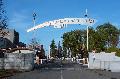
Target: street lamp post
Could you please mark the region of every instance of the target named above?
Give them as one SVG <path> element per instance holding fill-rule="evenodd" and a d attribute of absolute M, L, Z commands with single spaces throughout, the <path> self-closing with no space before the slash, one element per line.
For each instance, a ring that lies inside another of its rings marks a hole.
<path fill-rule="evenodd" d="M 36 17 L 36 13 L 34 11 L 33 16 L 33 24 L 35 28 L 35 23 Z M 33 36 L 35 39 L 35 33 L 34 31 L 34 36 Z"/>
<path fill-rule="evenodd" d="M 90 26 L 87 25 L 87 52 L 89 50 L 89 46 L 88 45 L 89 45 L 89 41 L 88 32 L 89 31 L 88 28 Z M 86 8 L 86 12 L 85 17 L 88 18 L 88 12 Z"/>
<path fill-rule="evenodd" d="M 88 47 L 89 43 L 89 37 L 88 33 L 89 29 L 88 31 L 88 25 L 87 28 L 87 52 L 89 49 L 89 45 Z"/>

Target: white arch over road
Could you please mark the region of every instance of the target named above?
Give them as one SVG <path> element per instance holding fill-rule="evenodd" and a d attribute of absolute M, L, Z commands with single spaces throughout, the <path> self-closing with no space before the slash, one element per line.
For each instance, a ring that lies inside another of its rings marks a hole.
<path fill-rule="evenodd" d="M 78 24 L 83 25 L 90 26 L 94 25 L 96 20 L 95 19 L 87 18 L 63 18 L 65 19 L 60 19 L 46 22 L 43 23 L 33 27 L 27 30 L 27 32 L 29 32 L 35 30 L 39 28 L 42 28 L 48 26 L 53 26 L 55 28 L 62 28 L 67 27 L 68 24 Z"/>

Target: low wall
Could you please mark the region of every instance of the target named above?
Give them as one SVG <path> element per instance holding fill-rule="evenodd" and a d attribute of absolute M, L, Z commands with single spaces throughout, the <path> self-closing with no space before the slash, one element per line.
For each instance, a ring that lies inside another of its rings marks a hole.
<path fill-rule="evenodd" d="M 96 69 L 107 70 L 111 70 L 113 72 L 120 72 L 120 57 L 115 56 L 115 53 L 89 53 L 89 59 L 88 68 L 92 69 Z M 94 57 L 95 57 L 95 58 L 94 59 Z"/>
<path fill-rule="evenodd" d="M 0 58 L 0 69 L 11 69 L 24 70 L 29 70 L 33 69 L 34 65 L 34 54 L 32 53 L 5 53 L 4 56 L 4 58 Z"/>

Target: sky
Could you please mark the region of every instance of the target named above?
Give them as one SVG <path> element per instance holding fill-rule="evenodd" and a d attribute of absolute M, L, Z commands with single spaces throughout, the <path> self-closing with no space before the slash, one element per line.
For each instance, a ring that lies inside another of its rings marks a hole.
<path fill-rule="evenodd" d="M 68 32 L 72 30 L 81 29 L 86 29 L 86 26 L 76 25 L 70 25 L 66 28 L 60 29 L 56 29 L 51 27 L 47 27 L 39 29 L 38 29 L 35 31 L 27 33 L 26 30 L 32 27 L 33 27 L 33 17 L 32 15 L 34 11 L 37 14 L 36 19 L 36 25 L 38 25 L 44 22 L 56 19 L 69 18 L 80 18 L 84 17 L 85 10 L 88 9 L 88 13 L 89 17 L 93 18 L 97 20 L 96 24 L 93 26 L 94 28 L 101 24 L 108 22 L 112 23 L 112 24 L 117 26 L 117 28 L 120 28 L 120 9 L 120 0 L 4 0 L 4 5 L 6 12 L 7 10 L 8 24 L 8 28 L 13 29 L 14 29 L 18 32 L 19 32 L 20 41 L 24 42 L 24 43 L 28 44 L 32 38 L 37 38 L 37 39 L 40 43 L 44 45 L 45 50 L 48 51 L 48 48 L 50 44 L 53 39 L 55 40 L 56 44 L 56 46 L 59 41 L 62 41 L 62 37 L 63 33 Z"/>

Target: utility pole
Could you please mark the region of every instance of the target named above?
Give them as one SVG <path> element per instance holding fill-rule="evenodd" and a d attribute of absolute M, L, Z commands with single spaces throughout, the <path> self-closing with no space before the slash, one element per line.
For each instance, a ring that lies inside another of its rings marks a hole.
<path fill-rule="evenodd" d="M 51 56 L 50 45 L 48 50 L 49 50 L 48 54 L 49 52 L 49 58 L 50 60 Z"/>

